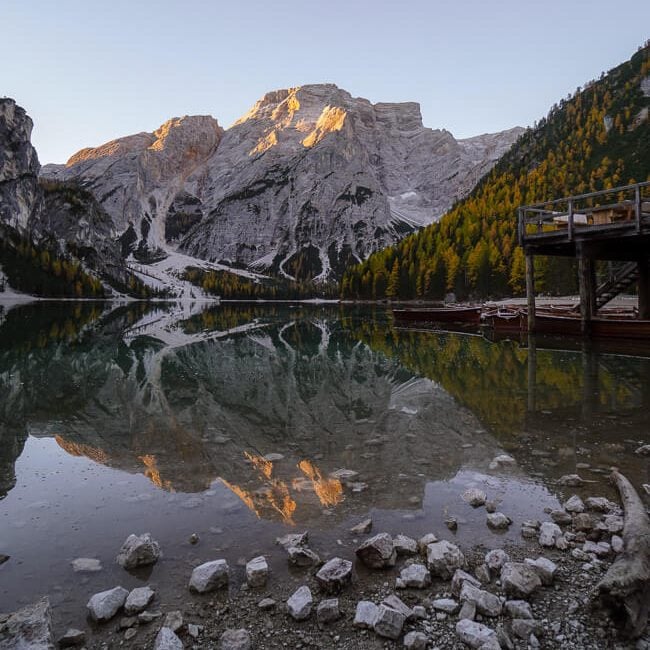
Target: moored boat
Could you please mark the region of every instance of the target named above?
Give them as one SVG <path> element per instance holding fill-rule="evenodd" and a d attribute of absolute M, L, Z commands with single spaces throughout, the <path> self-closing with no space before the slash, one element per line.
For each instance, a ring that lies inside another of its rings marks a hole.
<path fill-rule="evenodd" d="M 397 322 L 416 322 L 449 323 L 475 325 L 479 325 L 482 309 L 480 306 L 464 307 L 449 307 L 412 309 L 393 309 L 392 313 Z"/>

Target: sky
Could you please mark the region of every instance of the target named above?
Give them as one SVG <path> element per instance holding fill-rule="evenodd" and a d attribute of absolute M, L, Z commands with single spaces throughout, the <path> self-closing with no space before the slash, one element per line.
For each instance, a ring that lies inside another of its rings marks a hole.
<path fill-rule="evenodd" d="M 42 163 L 64 162 L 77 150 L 139 131 L 152 131 L 172 116 L 210 114 L 227 128 L 267 91 L 310 83 L 332 83 L 370 101 L 419 101 L 425 126 L 447 129 L 460 138 L 535 123 L 552 105 L 590 79 L 628 59 L 650 36 L 650 0 L 500 0 L 330 0 L 319 2 L 308 0 L 0 0 L 3 60 L 0 70 L 0 96 L 12 97 L 27 110 L 35 124 L 32 139 Z"/>

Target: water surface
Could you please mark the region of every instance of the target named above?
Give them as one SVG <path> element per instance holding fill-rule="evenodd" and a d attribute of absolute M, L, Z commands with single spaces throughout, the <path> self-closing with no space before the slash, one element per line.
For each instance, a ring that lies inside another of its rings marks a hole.
<path fill-rule="evenodd" d="M 287 575 L 286 559 L 273 540 L 285 531 L 309 529 L 313 547 L 325 557 L 334 553 L 352 558 L 356 542 L 347 530 L 370 514 L 376 531 L 403 532 L 414 536 L 433 531 L 465 546 L 519 543 L 520 520 L 539 517 L 572 493 L 555 482 L 563 474 L 576 472 L 590 480 L 589 493 L 613 496 L 605 473 L 615 463 L 639 486 L 650 481 L 649 461 L 633 454 L 638 445 L 649 442 L 650 359 L 630 354 L 614 354 L 557 340 L 491 342 L 481 336 L 394 328 L 387 309 L 334 306 L 109 304 L 66 302 L 4 307 L 0 313 L 0 552 L 12 557 L 0 567 L 0 611 L 9 610 L 47 593 L 52 599 L 56 626 L 81 625 L 83 608 L 91 593 L 121 584 L 127 588 L 148 582 L 158 590 L 163 605 L 173 606 L 195 563 L 224 556 L 235 569 L 232 589 L 237 591 L 243 575 L 241 560 L 266 552 L 277 580 Z M 166 557 L 150 571 L 131 576 L 114 564 L 114 556 L 128 534 L 150 531 L 162 545 Z M 485 510 L 467 507 L 459 497 L 467 486 L 481 486 L 515 522 L 508 533 L 492 533 L 485 525 Z M 93 574 L 74 574 L 70 562 L 76 557 L 100 558 L 104 570 Z M 490 468 L 490 460 L 506 452 L 517 461 L 510 467 Z M 460 521 L 457 533 L 448 531 L 443 521 L 453 515 Z M 199 545 L 188 543 L 191 533 L 199 534 Z"/>

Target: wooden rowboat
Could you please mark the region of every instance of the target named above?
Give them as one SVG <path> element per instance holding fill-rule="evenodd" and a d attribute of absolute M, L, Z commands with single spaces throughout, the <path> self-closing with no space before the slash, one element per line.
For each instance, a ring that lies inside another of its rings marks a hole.
<path fill-rule="evenodd" d="M 472 325 L 478 326 L 480 322 L 481 312 L 481 307 L 442 307 L 438 308 L 406 309 L 393 309 L 392 312 L 396 321 L 401 322 L 419 322 L 442 323 L 450 323 Z"/>

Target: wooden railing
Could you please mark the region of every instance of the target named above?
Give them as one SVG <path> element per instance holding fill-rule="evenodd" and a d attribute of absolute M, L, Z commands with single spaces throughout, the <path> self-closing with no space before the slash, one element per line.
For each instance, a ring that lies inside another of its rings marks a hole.
<path fill-rule="evenodd" d="M 596 231 L 606 228 L 629 227 L 634 225 L 636 232 L 640 234 L 645 218 L 650 224 L 650 181 L 575 196 L 567 197 L 532 205 L 522 206 L 518 209 L 518 239 L 521 246 L 528 238 L 536 239 L 547 234 L 565 233 L 570 242 L 578 231 Z"/>

